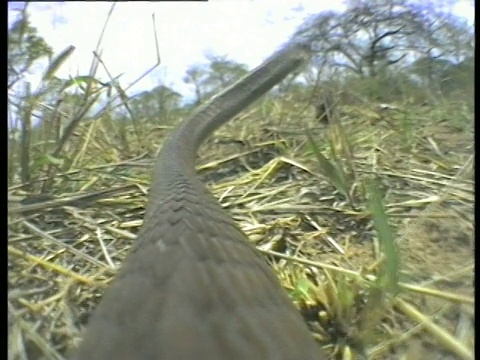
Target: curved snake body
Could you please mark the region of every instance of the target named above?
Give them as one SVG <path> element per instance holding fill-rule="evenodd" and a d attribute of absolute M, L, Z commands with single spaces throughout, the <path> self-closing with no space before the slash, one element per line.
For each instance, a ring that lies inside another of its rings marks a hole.
<path fill-rule="evenodd" d="M 227 213 L 199 180 L 195 172 L 195 161 L 197 150 L 201 144 L 213 131 L 238 113 L 307 61 L 311 53 L 302 44 L 292 44 L 276 53 L 241 80 L 215 97 L 172 132 L 164 144 L 156 162 L 146 215 L 137 240 L 110 288 L 106 292 L 86 329 L 85 336 L 74 358 L 78 360 L 103 360 L 107 359 L 144 360 L 301 360 L 322 359 L 320 350 L 295 307 L 264 260 Z"/>

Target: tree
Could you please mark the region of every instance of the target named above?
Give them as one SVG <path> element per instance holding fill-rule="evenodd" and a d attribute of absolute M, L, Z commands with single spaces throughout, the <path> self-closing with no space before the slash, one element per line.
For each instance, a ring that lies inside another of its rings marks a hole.
<path fill-rule="evenodd" d="M 296 33 L 294 36 L 310 43 L 315 54 L 314 60 L 305 74 L 306 82 L 311 85 L 328 83 L 333 77 L 347 85 L 356 81 L 368 87 L 363 93 L 371 94 L 366 98 L 388 99 L 400 95 L 403 88 L 410 89 L 417 88 L 419 84 L 426 87 L 446 89 L 450 92 L 461 86 L 458 81 L 451 80 L 452 74 L 446 70 L 458 66 L 467 59 L 473 58 L 474 52 L 473 27 L 448 12 L 452 2 L 427 0 L 423 1 L 393 0 L 349 0 L 345 12 L 324 12 L 311 17 Z M 464 72 L 454 72 L 459 75 Z"/>
<path fill-rule="evenodd" d="M 158 122 L 159 119 L 165 118 L 173 111 L 179 108 L 180 105 L 181 95 L 168 87 L 161 85 L 151 90 L 142 92 L 132 98 L 129 102 L 133 113 L 139 118 L 144 118 L 150 121 L 154 121 Z"/>
<path fill-rule="evenodd" d="M 376 77 L 386 67 L 408 65 L 417 56 L 435 52 L 435 57 L 464 57 L 464 46 L 459 47 L 459 43 L 466 43 L 472 38 L 473 32 L 440 6 L 438 1 L 431 1 L 417 2 L 402 0 L 379 0 L 375 1 L 357 0 L 347 2 L 347 9 L 344 13 L 332 12 L 327 12 L 314 16 L 303 26 L 298 30 L 296 35 L 306 39 L 311 42 L 317 54 L 316 61 L 316 66 L 322 66 L 326 63 L 332 68 L 344 69 L 361 77 Z"/>
<path fill-rule="evenodd" d="M 27 6 L 26 4 L 8 31 L 8 60 L 7 64 L 8 70 L 8 89 L 12 88 L 18 81 L 22 79 L 24 75 L 31 67 L 34 62 L 45 57 L 51 58 L 52 54 L 52 49 L 43 39 L 37 35 L 37 29 L 31 26 L 26 10 Z"/>
<path fill-rule="evenodd" d="M 225 56 L 217 56 L 210 54 L 205 56 L 209 62 L 208 64 L 194 65 L 187 70 L 186 75 L 183 80 L 185 83 L 194 85 L 195 97 L 195 104 L 197 105 L 220 90 L 233 83 L 248 73 L 247 67 L 243 64 L 240 64 L 233 61 L 227 60 Z"/>
<path fill-rule="evenodd" d="M 36 28 L 31 26 L 26 11 L 28 5 L 25 5 L 8 31 L 8 54 L 7 69 L 9 97 L 8 101 L 9 111 L 9 125 L 10 129 L 16 128 L 20 125 L 20 132 L 19 141 L 14 137 L 10 139 L 9 150 L 9 180 L 13 182 L 14 176 L 17 171 L 16 165 L 20 162 L 20 175 L 23 183 L 28 183 L 30 180 L 30 149 L 32 138 L 32 114 L 35 103 L 32 94 L 30 84 L 18 85 L 35 62 L 42 58 L 47 57 L 50 59 L 52 55 L 52 49 L 42 38 L 38 36 Z M 18 91 L 22 95 L 17 95 Z M 20 154 L 17 160 L 18 153 Z"/>

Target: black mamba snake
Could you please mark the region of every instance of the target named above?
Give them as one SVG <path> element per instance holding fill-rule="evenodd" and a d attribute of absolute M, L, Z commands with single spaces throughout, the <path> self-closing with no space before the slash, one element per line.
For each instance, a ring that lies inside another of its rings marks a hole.
<path fill-rule="evenodd" d="M 86 329 L 84 339 L 73 359 L 80 360 L 135 359 L 144 360 L 308 360 L 325 358 L 299 313 L 264 260 L 228 214 L 197 177 L 195 170 L 196 153 L 202 142 L 214 131 L 272 88 L 289 74 L 307 62 L 311 55 L 308 47 L 294 42 L 277 52 L 242 79 L 213 98 L 177 127 L 166 140 L 156 161 L 145 219 L 136 241 L 122 267 L 94 313 Z"/>

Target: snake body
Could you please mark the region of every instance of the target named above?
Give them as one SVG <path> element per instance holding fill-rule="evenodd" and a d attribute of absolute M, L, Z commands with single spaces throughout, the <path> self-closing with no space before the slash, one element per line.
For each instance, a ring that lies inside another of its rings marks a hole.
<path fill-rule="evenodd" d="M 87 360 L 123 359 L 128 360 L 300 360 L 322 359 L 320 350 L 301 317 L 270 268 L 228 214 L 197 177 L 195 171 L 195 158 L 199 146 L 212 132 L 266 92 L 309 59 L 310 53 L 306 46 L 296 43 L 284 47 L 239 81 L 216 96 L 178 126 L 165 141 L 156 161 L 145 219 L 137 239 L 119 272 L 92 316 L 74 359 Z"/>

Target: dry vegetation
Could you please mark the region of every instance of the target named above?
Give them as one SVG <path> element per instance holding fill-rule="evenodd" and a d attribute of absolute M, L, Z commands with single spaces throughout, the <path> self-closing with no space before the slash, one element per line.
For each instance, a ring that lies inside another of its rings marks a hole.
<path fill-rule="evenodd" d="M 333 127 L 314 126 L 311 114 L 301 115 L 279 103 L 279 110 L 260 120 L 260 109 L 256 107 L 217 133 L 202 150 L 198 168 L 201 176 L 257 246 L 268 256 L 286 288 L 296 300 L 319 340 L 334 352 L 344 353 L 348 347 L 367 352 L 371 359 L 393 358 L 393 352 L 414 360 L 420 352 L 425 359 L 455 358 L 468 359 L 473 348 L 473 232 L 472 129 L 459 129 L 438 122 L 428 107 L 403 107 L 404 113 L 386 114 L 390 123 L 397 124 L 406 116 L 416 121 L 408 135 L 380 121 L 370 126 L 372 108 L 351 107 L 340 119 L 344 135 L 352 149 L 356 178 L 352 188 L 353 207 L 335 188 L 319 168 L 303 132 L 307 125 L 319 144 L 334 133 Z M 127 252 L 142 222 L 152 158 L 140 156 L 124 161 L 109 154 L 110 147 L 103 135 L 104 123 L 100 120 L 79 127 L 78 132 L 93 136 L 80 136 L 85 152 L 79 157 L 77 169 L 55 175 L 55 201 L 32 204 L 29 213 L 17 213 L 22 208 L 10 204 L 9 229 L 9 300 L 10 350 L 28 358 L 60 358 L 65 349 L 78 340 L 79 331 Z M 400 292 L 394 297 L 373 282 L 383 258 L 360 185 L 372 180 L 373 173 L 380 185 L 384 205 L 400 249 Z M 92 198 L 87 195 L 103 189 L 115 191 Z M 27 196 L 12 186 L 9 194 Z M 152 139 L 151 147 L 155 148 L 162 139 Z M 244 134 L 239 138 L 230 134 Z"/>
<path fill-rule="evenodd" d="M 474 337 L 473 257 L 474 243 L 473 112 L 460 102 L 439 98 L 433 103 L 422 103 L 406 100 L 389 109 L 381 109 L 376 102 L 339 104 L 329 125 L 319 124 L 311 108 L 299 103 L 293 95 L 264 99 L 219 130 L 200 150 L 198 165 L 199 175 L 269 261 L 304 316 L 318 342 L 336 359 L 473 359 Z M 60 162 L 53 156 L 39 163 L 38 159 L 48 148 L 40 130 L 31 143 L 30 152 L 36 160 L 28 187 L 10 173 L 8 231 L 8 297 L 9 359 L 63 359 L 67 350 L 78 344 L 83 326 L 125 257 L 142 223 L 155 152 L 170 129 L 145 122 L 118 126 L 107 116 L 80 122 L 62 150 Z M 10 170 L 21 167 L 21 144 L 10 143 L 11 159 Z M 34 196 L 47 182 L 49 196 Z"/>

